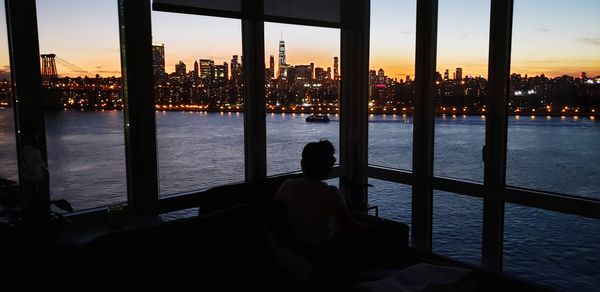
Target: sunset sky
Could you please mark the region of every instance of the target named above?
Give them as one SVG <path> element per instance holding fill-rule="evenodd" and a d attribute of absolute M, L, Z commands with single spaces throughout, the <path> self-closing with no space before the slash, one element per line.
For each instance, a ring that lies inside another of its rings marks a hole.
<path fill-rule="evenodd" d="M 544 74 L 551 76 L 566 74 L 578 76 L 583 70 L 590 76 L 600 76 L 600 1 L 594 0 L 560 1 L 515 0 L 512 49 L 512 72 L 533 75 Z M 55 53 L 59 57 L 89 72 L 90 77 L 97 73 L 103 76 L 120 76 L 119 38 L 116 0 L 37 0 L 40 53 Z M 232 54 L 241 55 L 241 20 L 157 12 L 152 13 L 153 42 L 165 44 L 167 73 L 174 71 L 174 66 L 181 58 L 191 71 L 195 59 L 212 58 L 217 63 L 230 62 Z M 449 69 L 452 73 L 456 67 L 463 67 L 463 75 L 487 75 L 490 0 L 439 0 L 438 49 L 438 71 Z M 399 79 L 409 75 L 414 79 L 415 31 L 416 0 L 372 0 L 371 33 L 371 69 L 383 68 L 388 76 Z M 278 42 L 282 36 L 286 43 L 287 60 L 290 65 L 314 62 L 317 67 L 333 67 L 333 56 L 339 56 L 340 44 L 340 30 L 336 29 L 265 23 L 265 46 L 266 62 L 272 53 L 277 61 Z M 5 70 L 8 61 L 4 8 L 3 2 L 0 9 L 0 70 Z M 58 74 L 74 76 L 74 72 L 57 62 Z"/>

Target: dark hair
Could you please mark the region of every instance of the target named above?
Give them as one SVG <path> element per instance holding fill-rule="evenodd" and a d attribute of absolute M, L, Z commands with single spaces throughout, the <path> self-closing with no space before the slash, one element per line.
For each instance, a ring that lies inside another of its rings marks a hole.
<path fill-rule="evenodd" d="M 331 142 L 327 140 L 321 140 L 318 142 L 309 142 L 304 148 L 302 153 L 303 163 L 303 172 L 306 177 L 313 178 L 322 179 L 328 176 L 336 160 L 334 156 L 335 149 Z"/>

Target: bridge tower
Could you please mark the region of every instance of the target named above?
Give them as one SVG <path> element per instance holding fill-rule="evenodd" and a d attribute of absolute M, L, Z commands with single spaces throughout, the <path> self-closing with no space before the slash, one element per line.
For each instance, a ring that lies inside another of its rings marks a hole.
<path fill-rule="evenodd" d="M 41 71 L 42 83 L 44 85 L 50 85 L 50 83 L 56 81 L 58 78 L 57 74 L 55 58 L 57 56 L 54 54 L 43 54 L 41 55 L 42 61 L 42 73 Z"/>

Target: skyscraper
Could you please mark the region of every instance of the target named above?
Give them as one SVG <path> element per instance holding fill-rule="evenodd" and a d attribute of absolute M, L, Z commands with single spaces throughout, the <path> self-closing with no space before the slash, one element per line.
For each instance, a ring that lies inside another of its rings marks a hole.
<path fill-rule="evenodd" d="M 200 72 L 200 77 L 203 79 L 207 79 L 214 80 L 214 61 L 209 59 L 201 59 L 199 60 Z"/>
<path fill-rule="evenodd" d="M 183 77 L 186 75 L 186 66 L 184 62 L 180 59 L 179 63 L 175 65 L 175 71 L 176 75 Z"/>
<path fill-rule="evenodd" d="M 336 80 L 336 81 L 340 79 L 338 68 L 338 57 L 334 57 L 334 63 L 333 67 L 334 73 L 334 80 Z"/>
<path fill-rule="evenodd" d="M 444 73 L 444 80 L 448 80 L 449 78 L 449 71 L 447 68 Z"/>
<path fill-rule="evenodd" d="M 237 83 L 241 78 L 241 66 L 239 62 L 239 58 L 238 55 L 233 55 L 231 61 L 231 80 L 232 80 Z"/>
<path fill-rule="evenodd" d="M 462 68 L 456 68 L 455 79 L 458 80 L 462 80 Z"/>
<path fill-rule="evenodd" d="M 159 44 L 161 45 L 152 45 L 153 63 L 153 74 L 155 83 L 160 84 L 164 82 L 165 80 L 165 69 L 164 48 L 164 44 Z"/>
<path fill-rule="evenodd" d="M 385 80 L 385 74 L 383 69 L 381 67 L 377 72 L 377 81 L 380 82 L 384 82 Z"/>
<path fill-rule="evenodd" d="M 289 76 L 287 76 L 292 80 L 308 80 L 312 80 L 312 73 L 314 66 L 315 65 L 295 65 L 297 66 L 290 67 L 289 70 Z M 293 74 L 293 79 L 291 79 L 291 78 Z"/>
<path fill-rule="evenodd" d="M 328 72 L 323 69 L 325 68 L 317 67 L 315 69 L 315 79 L 318 80 L 323 80 L 328 79 L 327 73 Z"/>
<path fill-rule="evenodd" d="M 272 55 L 270 55 L 269 63 L 269 67 L 270 73 L 268 77 L 271 79 L 274 79 L 275 77 L 275 71 L 274 66 L 275 68 L 274 60 L 274 56 Z"/>
<path fill-rule="evenodd" d="M 377 80 L 377 72 L 374 70 L 369 70 L 369 83 L 370 85 L 374 84 Z"/>
<path fill-rule="evenodd" d="M 224 61 L 223 65 L 214 65 L 214 75 L 213 79 L 216 80 L 228 80 L 228 64 L 225 62 Z"/>
<path fill-rule="evenodd" d="M 281 78 L 285 79 L 287 76 L 287 68 L 285 50 L 285 42 L 282 40 L 280 40 L 279 45 L 279 61 L 278 65 L 279 75 L 280 80 Z"/>
<path fill-rule="evenodd" d="M 193 72 L 194 81 L 198 81 L 197 80 L 199 76 L 199 65 L 197 61 L 195 61 L 194 64 L 194 74 Z"/>

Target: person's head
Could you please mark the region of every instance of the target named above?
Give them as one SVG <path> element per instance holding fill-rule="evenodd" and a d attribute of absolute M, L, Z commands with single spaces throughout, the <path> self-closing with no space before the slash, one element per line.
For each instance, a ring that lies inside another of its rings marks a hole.
<path fill-rule="evenodd" d="M 302 152 L 302 160 L 301 162 L 302 170 L 305 176 L 310 178 L 321 179 L 326 178 L 329 174 L 336 160 L 334 156 L 335 149 L 330 141 L 326 140 L 320 140 L 322 141 L 308 143 L 304 148 Z"/>

